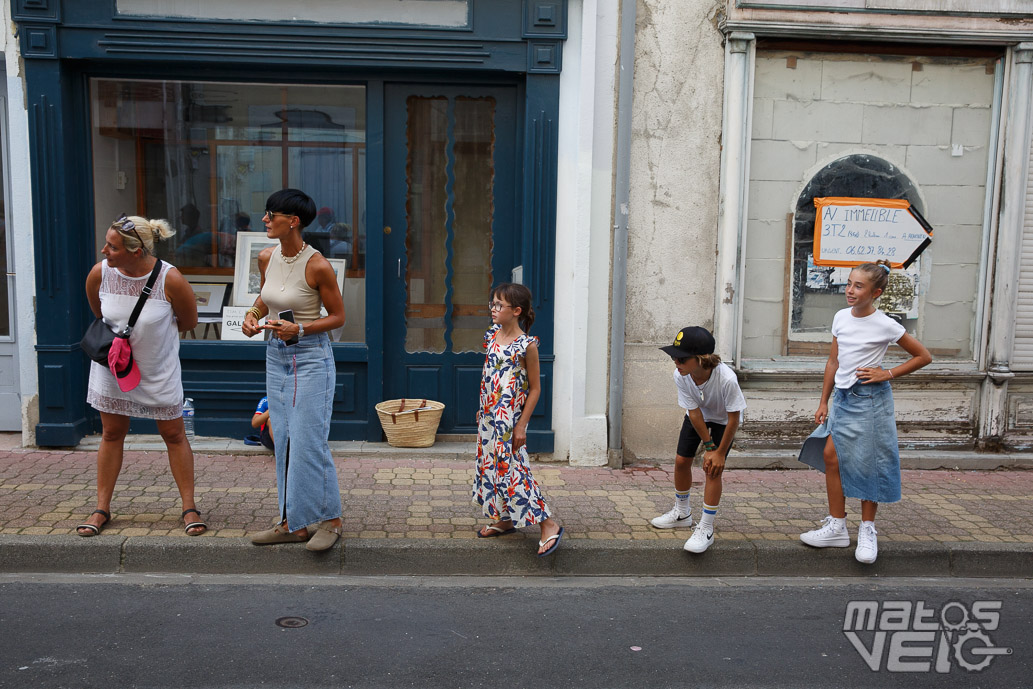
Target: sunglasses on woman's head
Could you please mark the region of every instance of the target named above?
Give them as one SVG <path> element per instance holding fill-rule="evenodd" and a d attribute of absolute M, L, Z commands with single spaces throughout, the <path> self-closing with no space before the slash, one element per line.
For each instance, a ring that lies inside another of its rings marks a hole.
<path fill-rule="evenodd" d="M 124 213 L 114 221 L 113 225 L 117 225 L 120 230 L 131 232 L 140 242 L 142 247 L 143 245 L 142 238 L 137 231 L 135 227 L 135 223 L 127 217 L 128 216 Z"/>

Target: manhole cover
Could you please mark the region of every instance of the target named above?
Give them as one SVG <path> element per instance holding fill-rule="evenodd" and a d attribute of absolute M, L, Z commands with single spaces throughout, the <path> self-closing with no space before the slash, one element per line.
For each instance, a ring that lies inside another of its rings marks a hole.
<path fill-rule="evenodd" d="M 308 623 L 307 619 L 300 617 L 283 617 L 276 620 L 275 624 L 281 627 L 288 628 L 298 628 L 306 626 Z"/>

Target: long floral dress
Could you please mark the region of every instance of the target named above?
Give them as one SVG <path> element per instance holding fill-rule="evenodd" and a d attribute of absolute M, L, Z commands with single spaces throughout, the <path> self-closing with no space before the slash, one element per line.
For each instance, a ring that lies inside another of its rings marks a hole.
<path fill-rule="evenodd" d="M 522 334 L 510 344 L 502 345 L 495 342 L 500 326 L 495 325 L 485 333 L 486 356 L 480 390 L 480 415 L 476 467 L 472 494 L 473 502 L 482 506 L 484 515 L 496 521 L 510 520 L 519 528 L 540 523 L 549 517 L 550 512 L 542 496 L 540 487 L 532 475 L 525 445 L 514 453 L 512 443 L 514 426 L 521 416 L 529 388 L 527 371 L 522 363 L 528 344 L 538 344 L 538 338 Z"/>

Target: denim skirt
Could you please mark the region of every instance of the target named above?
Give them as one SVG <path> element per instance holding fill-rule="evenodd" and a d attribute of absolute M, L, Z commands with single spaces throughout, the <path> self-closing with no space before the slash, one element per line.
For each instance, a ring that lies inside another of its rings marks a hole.
<path fill-rule="evenodd" d="M 827 437 L 831 435 L 838 458 L 844 496 L 881 503 L 898 502 L 901 497 L 901 482 L 899 450 L 891 385 L 887 382 L 864 384 L 859 382 L 847 389 L 836 388 L 833 393 L 826 422 L 818 427 L 806 440 L 799 456 L 800 461 L 824 472 L 823 451 Z"/>
<path fill-rule="evenodd" d="M 296 345 L 286 345 L 280 339 L 270 339 L 267 346 L 266 369 L 266 382 L 271 424 L 274 437 L 280 519 L 286 519 L 290 529 L 295 530 L 341 516 L 341 503 L 336 470 L 328 445 L 335 377 L 335 368 L 328 336 L 324 332 L 304 337 Z"/>

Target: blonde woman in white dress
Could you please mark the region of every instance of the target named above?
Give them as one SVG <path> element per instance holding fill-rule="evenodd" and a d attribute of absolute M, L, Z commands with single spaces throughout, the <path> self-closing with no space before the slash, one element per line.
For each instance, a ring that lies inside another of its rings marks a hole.
<path fill-rule="evenodd" d="M 97 458 L 97 509 L 75 531 L 82 537 L 96 536 L 111 519 L 111 502 L 115 485 L 123 463 L 124 441 L 129 429 L 130 417 L 153 418 L 167 448 L 171 470 L 182 500 L 182 515 L 187 535 L 196 536 L 208 530 L 194 501 L 194 458 L 186 436 L 182 416 L 183 391 L 179 353 L 180 331 L 192 330 L 197 324 L 196 301 L 191 287 L 181 273 L 170 264 L 164 262 L 150 294 L 146 300 L 130 337 L 133 358 L 140 371 L 140 383 L 129 390 L 122 390 L 108 366 L 91 362 L 87 402 L 100 412 L 103 431 Z M 95 316 L 104 318 L 120 330 L 125 327 L 158 259 L 154 255 L 154 244 L 175 234 L 167 221 L 122 215 L 106 231 L 102 253 L 105 258 L 94 266 L 86 280 L 87 299 Z"/>

